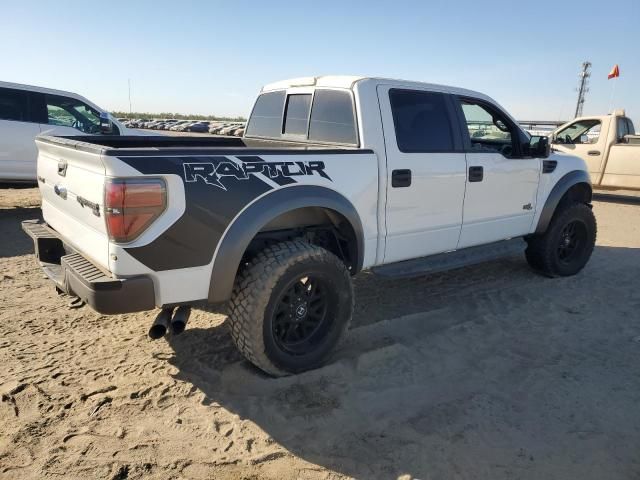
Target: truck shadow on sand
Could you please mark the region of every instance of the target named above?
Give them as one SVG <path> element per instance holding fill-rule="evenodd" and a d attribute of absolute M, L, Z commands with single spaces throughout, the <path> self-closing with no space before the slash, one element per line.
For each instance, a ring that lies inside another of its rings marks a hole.
<path fill-rule="evenodd" d="M 388 281 L 366 273 L 356 277 L 356 309 L 350 334 L 328 365 L 311 372 L 284 378 L 268 378 L 238 354 L 224 325 L 210 329 L 194 328 L 169 341 L 176 354 L 168 361 L 179 369 L 176 378 L 194 385 L 206 395 L 205 404 L 217 404 L 255 423 L 290 453 L 312 463 L 356 478 L 394 478 L 405 473 L 420 478 L 450 478 L 454 471 L 466 478 L 506 478 L 518 471 L 533 478 L 552 462 L 557 472 L 574 472 L 590 452 L 599 452 L 598 465 L 587 476 L 603 478 L 640 452 L 640 418 L 614 412 L 634 408 L 640 386 L 637 370 L 638 344 L 629 340 L 640 333 L 640 290 L 637 278 L 640 249 L 597 247 L 589 266 L 573 278 L 547 279 L 533 274 L 522 259 L 514 258 L 415 279 Z M 589 445 L 578 441 L 586 426 L 600 434 L 589 436 Z M 595 290 L 606 296 L 606 302 L 593 296 Z"/>
<path fill-rule="evenodd" d="M 31 207 L 7 208 L 0 208 L 0 237 L 2 241 L 0 245 L 0 258 L 26 255 L 34 252 L 33 241 L 21 230 L 21 222 L 25 220 L 32 219 L 41 218 L 41 211 L 40 207 L 35 206 Z"/>

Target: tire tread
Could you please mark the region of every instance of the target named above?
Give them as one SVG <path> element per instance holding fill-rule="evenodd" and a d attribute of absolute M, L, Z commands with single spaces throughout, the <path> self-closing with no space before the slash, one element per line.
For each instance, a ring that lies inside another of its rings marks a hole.
<path fill-rule="evenodd" d="M 230 329 L 232 338 L 239 351 L 253 364 L 267 373 L 276 376 L 282 376 L 290 373 L 279 368 L 270 360 L 265 351 L 263 336 L 263 318 L 265 310 L 278 280 L 291 266 L 304 261 L 331 262 L 345 275 L 349 276 L 349 272 L 343 262 L 330 252 L 320 247 L 298 240 L 292 240 L 275 244 L 262 250 L 243 267 L 237 276 L 229 306 Z M 353 295 L 351 295 L 351 310 L 353 310 Z M 344 330 L 349 327 L 346 323 Z"/>

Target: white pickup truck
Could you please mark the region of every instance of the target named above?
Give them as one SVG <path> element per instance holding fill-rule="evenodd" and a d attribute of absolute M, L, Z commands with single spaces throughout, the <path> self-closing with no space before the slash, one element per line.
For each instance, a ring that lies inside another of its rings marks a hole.
<path fill-rule="evenodd" d="M 5 82 L 0 82 L 0 182 L 36 182 L 36 172 L 37 150 L 34 139 L 38 135 L 93 135 L 97 134 L 120 135 L 147 135 L 146 133 L 126 128 L 110 114 L 76 93 L 28 85 Z"/>
<path fill-rule="evenodd" d="M 631 119 L 625 116 L 625 110 L 617 110 L 612 115 L 579 117 L 553 131 L 552 140 L 553 149 L 579 156 L 586 162 L 594 187 L 604 189 L 617 189 L 640 190 L 640 135 L 637 135 Z"/>
<path fill-rule="evenodd" d="M 22 227 L 34 240 L 37 259 L 59 290 L 78 297 L 98 311 L 109 314 L 161 309 L 149 331 L 152 338 L 183 331 L 194 302 L 227 303 L 232 336 L 240 351 L 258 367 L 273 375 L 299 372 L 322 364 L 346 331 L 354 309 L 351 277 L 366 268 L 385 276 L 417 275 L 464 266 L 522 252 L 533 269 L 549 276 L 570 276 L 581 270 L 590 258 L 596 238 L 596 223 L 590 205 L 592 190 L 584 161 L 574 156 L 550 152 L 546 137 L 531 138 L 494 100 L 478 92 L 431 84 L 375 78 L 332 76 L 293 79 L 265 86 L 254 104 L 244 138 L 132 137 L 38 137 L 38 176 L 45 224 L 28 220 Z"/>

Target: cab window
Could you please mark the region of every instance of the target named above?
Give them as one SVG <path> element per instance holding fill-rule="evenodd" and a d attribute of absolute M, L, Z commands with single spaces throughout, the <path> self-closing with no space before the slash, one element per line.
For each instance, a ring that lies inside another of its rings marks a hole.
<path fill-rule="evenodd" d="M 311 111 L 309 129 L 309 141 L 325 142 L 345 144 L 357 144 L 358 140 L 355 116 L 351 94 L 347 91 L 332 90 L 326 89 L 316 89 L 313 100 L 313 106 Z"/>
<path fill-rule="evenodd" d="M 98 111 L 78 100 L 66 97 L 54 95 L 46 95 L 47 123 L 51 125 L 70 127 L 74 128 L 88 134 L 96 134 L 100 133 L 100 115 Z"/>
<path fill-rule="evenodd" d="M 307 127 L 310 109 L 311 107 L 311 94 L 293 94 L 288 96 L 285 112 L 284 128 L 283 134 L 298 135 L 306 138 L 307 134 Z"/>
<path fill-rule="evenodd" d="M 281 129 L 282 119 L 285 97 L 285 91 L 275 91 L 262 94 L 258 97 L 249 120 L 246 132 L 247 136 L 279 138 L 281 135 Z"/>
<path fill-rule="evenodd" d="M 514 141 L 516 136 L 512 130 L 510 123 L 502 114 L 479 102 L 465 99 L 461 99 L 461 106 L 465 121 L 470 141 L 471 153 L 479 153 L 494 152 L 499 153 L 508 158 L 513 157 L 516 151 Z"/>
<path fill-rule="evenodd" d="M 617 142 L 624 142 L 624 137 L 627 135 L 632 135 L 636 132 L 631 131 L 631 127 L 630 123 L 626 117 L 617 117 Z"/>
<path fill-rule="evenodd" d="M 401 152 L 408 153 L 450 152 L 454 150 L 453 134 L 445 97 L 442 93 L 422 91 L 391 89 L 389 94 L 398 148 Z"/>
<path fill-rule="evenodd" d="M 28 116 L 28 99 L 27 92 L 22 90 L 4 88 L 0 88 L 0 120 L 25 121 L 29 121 Z"/>
<path fill-rule="evenodd" d="M 560 144 L 594 144 L 598 142 L 601 128 L 601 121 L 594 119 L 586 119 L 575 122 L 559 131 L 555 134 L 555 138 L 554 142 Z"/>

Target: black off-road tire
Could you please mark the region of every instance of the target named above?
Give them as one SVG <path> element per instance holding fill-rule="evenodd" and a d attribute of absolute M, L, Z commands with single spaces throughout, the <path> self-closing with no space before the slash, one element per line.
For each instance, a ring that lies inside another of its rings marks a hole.
<path fill-rule="evenodd" d="M 229 317 L 232 337 L 238 349 L 253 365 L 274 376 L 281 376 L 316 368 L 325 362 L 346 332 L 352 316 L 354 297 L 350 274 L 343 262 L 330 252 L 320 247 L 296 240 L 279 243 L 266 248 L 257 255 L 241 270 L 236 281 L 229 306 Z M 302 336 L 302 328 L 310 336 L 307 343 L 288 342 L 289 336 L 297 338 Z M 325 292 L 327 297 L 326 307 L 318 307 L 318 292 Z M 323 320 L 315 327 L 308 327 L 321 316 Z M 282 314 L 288 311 L 290 303 L 295 316 Z M 298 314 L 306 308 L 302 305 L 307 305 L 305 316 L 298 318 Z M 324 311 L 324 316 L 317 313 Z"/>
<path fill-rule="evenodd" d="M 582 203 L 569 203 L 563 206 L 561 205 L 555 213 L 545 233 L 533 236 L 527 240 L 528 246 L 525 252 L 526 258 L 530 266 L 540 273 L 549 277 L 568 276 L 575 275 L 585 266 L 592 254 L 595 244 L 597 232 L 596 220 L 590 207 Z M 575 243 L 570 253 L 566 253 L 571 242 L 570 238 L 575 238 Z"/>

